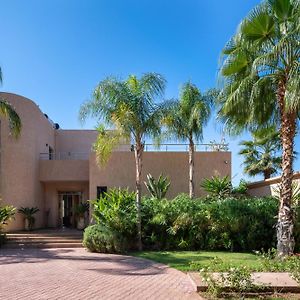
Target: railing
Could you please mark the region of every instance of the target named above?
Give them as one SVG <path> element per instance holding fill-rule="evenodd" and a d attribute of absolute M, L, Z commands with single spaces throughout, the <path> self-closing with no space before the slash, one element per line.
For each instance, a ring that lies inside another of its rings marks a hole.
<path fill-rule="evenodd" d="M 159 145 L 153 144 L 144 144 L 144 150 L 146 151 L 161 152 L 187 152 L 189 149 L 189 144 L 164 143 Z M 228 144 L 220 143 L 213 143 L 205 144 L 201 143 L 203 144 L 194 144 L 194 151 L 228 151 Z M 134 150 L 134 147 L 131 147 L 131 150 Z"/>
<path fill-rule="evenodd" d="M 40 159 L 43 160 L 88 160 L 89 158 L 89 153 L 70 152 L 59 152 L 55 153 L 40 153 Z"/>
<path fill-rule="evenodd" d="M 88 160 L 90 153 L 84 152 L 57 152 L 55 153 L 40 153 L 40 159 L 43 160 Z M 187 152 L 189 148 L 189 144 L 164 143 L 159 145 L 153 144 L 144 144 L 144 151 L 149 152 Z M 228 151 L 228 144 L 222 143 L 211 143 L 207 144 L 194 144 L 194 151 L 210 151 L 214 152 L 219 151 Z M 134 152 L 134 145 L 125 144 L 120 146 L 114 151 L 123 151 L 127 152 L 130 151 Z"/>

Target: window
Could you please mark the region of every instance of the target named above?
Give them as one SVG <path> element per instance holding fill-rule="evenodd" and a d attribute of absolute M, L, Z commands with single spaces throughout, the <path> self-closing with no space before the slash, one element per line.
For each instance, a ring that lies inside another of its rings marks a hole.
<path fill-rule="evenodd" d="M 97 186 L 97 199 L 98 199 L 102 196 L 107 192 L 107 186 Z"/>

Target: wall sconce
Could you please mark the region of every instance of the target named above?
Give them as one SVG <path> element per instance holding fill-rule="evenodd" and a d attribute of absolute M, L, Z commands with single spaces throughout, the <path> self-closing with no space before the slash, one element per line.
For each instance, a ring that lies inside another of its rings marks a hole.
<path fill-rule="evenodd" d="M 223 162 L 226 164 L 228 164 L 228 161 L 226 160 Z"/>

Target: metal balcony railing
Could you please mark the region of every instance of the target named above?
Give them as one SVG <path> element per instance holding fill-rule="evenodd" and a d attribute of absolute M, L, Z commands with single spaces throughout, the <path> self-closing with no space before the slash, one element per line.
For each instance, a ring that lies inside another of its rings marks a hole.
<path fill-rule="evenodd" d="M 59 152 L 55 153 L 40 153 L 40 159 L 43 160 L 88 160 L 89 158 L 89 153 L 70 152 Z"/>
<path fill-rule="evenodd" d="M 90 153 L 86 152 L 54 152 L 52 153 L 40 153 L 40 159 L 43 160 L 88 160 Z M 144 151 L 149 152 L 187 152 L 189 148 L 189 144 L 164 143 L 159 145 L 151 144 L 144 144 Z M 194 151 L 228 151 L 228 144 L 222 143 L 211 143 L 209 144 L 194 144 Z M 134 145 L 125 144 L 120 146 L 114 151 L 134 151 Z"/>
<path fill-rule="evenodd" d="M 166 143 L 158 145 L 154 144 L 144 144 L 144 150 L 146 151 L 161 152 L 187 152 L 189 149 L 189 144 L 167 143 Z M 201 143 L 203 144 L 194 144 L 194 151 L 228 151 L 228 146 L 230 145 L 223 143 L 213 143 L 205 144 Z M 131 150 L 134 150 L 134 147 L 131 147 Z"/>

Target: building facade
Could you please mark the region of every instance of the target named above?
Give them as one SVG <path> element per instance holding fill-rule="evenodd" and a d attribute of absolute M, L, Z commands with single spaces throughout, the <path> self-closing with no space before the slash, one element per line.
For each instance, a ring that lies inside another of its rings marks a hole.
<path fill-rule="evenodd" d="M 75 207 L 80 203 L 95 198 L 104 191 L 113 187 L 128 188 L 133 191 L 135 187 L 135 167 L 134 154 L 131 150 L 131 145 L 123 145 L 114 151 L 109 161 L 105 167 L 99 167 L 96 162 L 92 147 L 97 135 L 95 130 L 62 130 L 47 117 L 33 101 L 18 95 L 9 93 L 0 93 L 0 97 L 12 104 L 22 120 L 22 129 L 20 137 L 16 139 L 10 135 L 7 120 L 1 119 L 0 147 L 1 151 L 0 168 L 1 175 L 0 192 L 3 204 L 11 204 L 18 208 L 23 207 L 37 207 L 41 210 L 37 213 L 35 227 L 59 227 L 63 225 L 75 226 Z M 170 178 L 171 184 L 167 196 L 171 198 L 179 193 L 188 192 L 188 155 L 187 151 L 167 149 L 159 150 L 149 146 L 144 153 L 143 162 L 143 180 L 146 180 L 146 176 L 149 172 L 155 177 L 162 173 Z M 231 153 L 220 151 L 195 151 L 195 192 L 197 196 L 203 194 L 199 185 L 204 178 L 218 174 L 222 176 L 231 176 Z M 24 228 L 23 217 L 17 213 L 14 221 L 8 226 L 8 230 L 20 230 Z M 143 186 L 143 194 L 148 193 Z"/>

